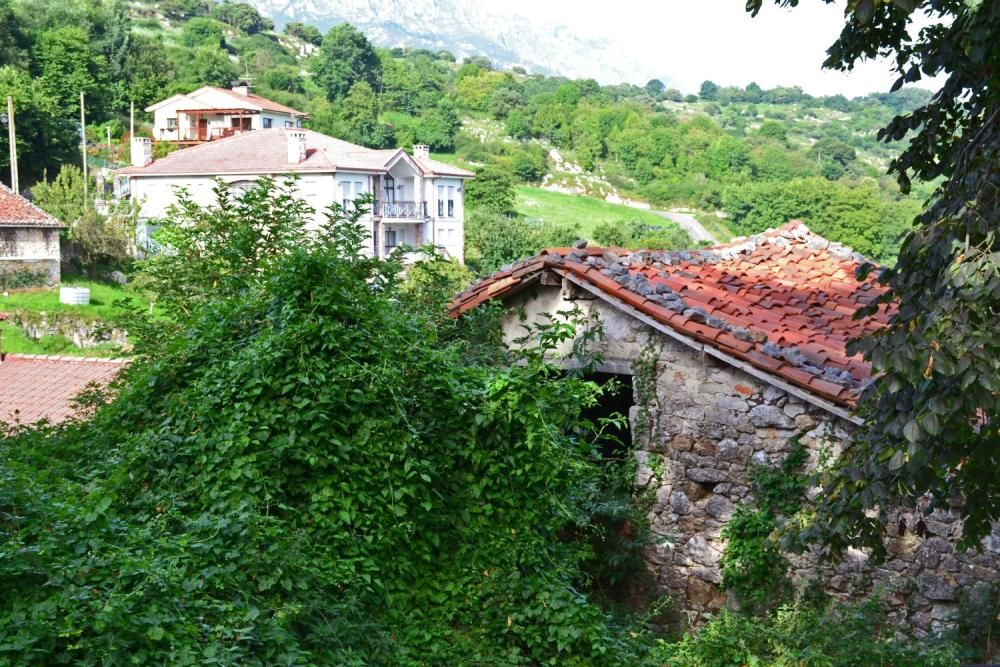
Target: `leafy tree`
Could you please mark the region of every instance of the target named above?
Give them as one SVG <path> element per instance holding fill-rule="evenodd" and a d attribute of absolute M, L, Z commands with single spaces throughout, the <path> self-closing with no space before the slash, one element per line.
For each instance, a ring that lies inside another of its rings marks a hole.
<path fill-rule="evenodd" d="M 825 138 L 816 142 L 810 149 L 808 155 L 819 164 L 824 176 L 831 180 L 835 180 L 844 174 L 848 166 L 856 160 L 856 152 L 853 147 L 841 141 L 829 138 Z"/>
<path fill-rule="evenodd" d="M 222 48 L 225 44 L 223 25 L 216 19 L 196 17 L 191 19 L 184 23 L 181 34 L 181 43 L 190 48 L 207 47 Z"/>
<path fill-rule="evenodd" d="M 235 65 L 223 51 L 217 48 L 202 47 L 195 50 L 193 58 L 187 64 L 187 69 L 183 73 L 183 78 L 191 85 L 209 85 L 227 88 L 238 75 L 238 71 Z"/>
<path fill-rule="evenodd" d="M 297 68 L 290 66 L 275 66 L 267 69 L 261 76 L 261 83 L 265 86 L 274 90 L 278 90 L 293 93 L 305 93 L 304 81 L 302 76 Z"/>
<path fill-rule="evenodd" d="M 131 46 L 126 62 L 127 99 L 135 102 L 136 108 L 141 108 L 162 98 L 164 88 L 173 75 L 172 67 L 168 61 L 166 51 L 160 39 L 136 33 L 131 36 Z"/>
<path fill-rule="evenodd" d="M 291 22 L 285 25 L 284 31 L 287 35 L 295 37 L 307 43 L 318 46 L 323 42 L 323 37 L 319 30 L 314 26 L 297 22 Z"/>
<path fill-rule="evenodd" d="M 751 162 L 750 151 L 744 142 L 728 135 L 722 135 L 716 139 L 708 149 L 709 173 L 713 178 L 724 179 L 730 179 L 742 175 L 748 175 Z"/>
<path fill-rule="evenodd" d="M 226 24 L 250 34 L 273 29 L 274 25 L 271 20 L 263 16 L 252 6 L 246 3 L 225 1 L 212 8 L 212 16 Z"/>
<path fill-rule="evenodd" d="M 338 118 L 341 124 L 342 131 L 337 134 L 350 141 L 372 147 L 383 147 L 391 144 L 391 135 L 389 130 L 378 121 L 378 99 L 371 87 L 366 81 L 358 81 L 351 88 L 347 96 L 343 98 L 338 106 Z"/>
<path fill-rule="evenodd" d="M 548 167 L 545 153 L 543 149 L 531 146 L 515 152 L 510 161 L 511 171 L 515 177 L 524 182 L 533 183 L 541 181 L 547 171 Z"/>
<path fill-rule="evenodd" d="M 4 65 L 0 70 L 0 99 L 5 100 L 9 94 L 13 99 L 16 119 L 17 133 L 16 137 L 19 161 L 19 175 L 22 183 L 28 184 L 42 177 L 46 170 L 57 171 L 62 164 L 75 160 L 79 154 L 79 139 L 71 120 L 67 119 L 61 107 L 38 80 L 33 80 L 25 71 Z M 7 132 L 0 132 L 0 165 L 9 168 L 9 140 Z"/>
<path fill-rule="evenodd" d="M 14 66 L 23 66 L 26 62 L 24 47 L 26 43 L 26 37 L 22 32 L 13 7 L 12 0 L 0 0 L 0 67 L 9 65 Z"/>
<path fill-rule="evenodd" d="M 344 23 L 331 29 L 324 38 L 319 52 L 312 61 L 312 70 L 318 85 L 324 90 L 329 101 L 334 101 L 345 97 L 356 83 L 365 82 L 372 91 L 379 88 L 381 73 L 380 61 L 373 47 L 364 34 L 351 25 Z"/>
<path fill-rule="evenodd" d="M 757 132 L 760 136 L 779 141 L 783 143 L 787 141 L 787 130 L 785 124 L 772 120 L 768 120 L 763 122 Z"/>
<path fill-rule="evenodd" d="M 41 181 L 32 188 L 34 203 L 67 226 L 67 237 L 76 257 L 85 269 L 93 270 L 124 265 L 131 260 L 130 252 L 135 239 L 135 216 L 128 202 L 116 207 L 107 214 L 99 214 L 93 205 L 84 198 L 84 179 L 81 168 L 71 165 L 64 165 L 52 182 Z M 95 179 L 90 175 L 90 192 L 95 191 Z"/>
<path fill-rule="evenodd" d="M 711 101 L 715 100 L 719 92 L 719 86 L 710 80 L 706 80 L 701 85 L 699 89 L 699 97 L 704 100 Z"/>
<path fill-rule="evenodd" d="M 666 88 L 664 84 L 658 79 L 651 79 L 646 83 L 644 87 L 646 91 L 654 95 L 659 95 L 665 92 Z"/>
<path fill-rule="evenodd" d="M 514 211 L 515 205 L 514 179 L 510 172 L 495 166 L 484 166 L 476 169 L 476 178 L 465 184 L 465 201 L 468 208 L 474 210 L 491 211 L 506 214 Z"/>
<path fill-rule="evenodd" d="M 529 139 L 532 135 L 532 127 L 531 120 L 525 112 L 518 110 L 514 110 L 508 114 L 505 125 L 507 133 L 511 136 L 517 139 Z"/>
<path fill-rule="evenodd" d="M 70 116 L 79 106 L 79 93 L 84 92 L 93 108 L 100 108 L 105 88 L 107 71 L 105 62 L 92 50 L 89 37 L 84 29 L 73 26 L 66 26 L 47 31 L 40 35 L 33 49 L 36 71 L 42 87 L 59 105 L 63 112 Z"/>
<path fill-rule="evenodd" d="M 896 303 L 889 328 L 856 345 L 872 363 L 877 380 L 866 393 L 861 410 L 867 424 L 825 484 L 819 517 L 803 537 L 821 539 L 835 549 L 862 543 L 881 549 L 881 531 L 889 508 L 897 504 L 912 506 L 928 492 L 941 504 L 962 497 L 963 541 L 972 546 L 991 531 L 991 521 L 1000 518 L 1000 478 L 993 453 L 1000 444 L 1000 366 L 1000 334 L 994 314 L 999 311 L 996 221 L 1000 216 L 1000 107 L 1000 74 L 997 47 L 1000 42 L 1000 14 L 996 0 L 965 2 L 860 0 L 851 4 L 845 29 L 829 51 L 826 67 L 846 69 L 862 58 L 892 53 L 898 78 L 895 90 L 924 76 L 942 76 L 945 82 L 927 103 L 911 113 L 896 117 L 879 135 L 886 141 L 900 140 L 912 132 L 912 140 L 890 167 L 906 193 L 912 178 L 942 181 L 931 202 L 903 243 L 896 266 L 880 276 Z M 930 24 L 912 39 L 905 28 L 918 6 Z M 754 0 L 747 9 L 759 11 L 764 0 Z"/>

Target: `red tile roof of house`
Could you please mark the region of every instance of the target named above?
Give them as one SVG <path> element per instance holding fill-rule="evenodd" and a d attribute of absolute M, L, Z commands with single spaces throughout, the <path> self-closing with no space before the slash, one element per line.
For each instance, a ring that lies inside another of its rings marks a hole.
<path fill-rule="evenodd" d="M 39 208 L 23 197 L 15 193 L 0 182 L 0 227 L 41 227 L 58 228 L 65 227 L 59 221 Z"/>
<path fill-rule="evenodd" d="M 873 275 L 860 282 L 854 272 L 866 260 L 841 244 L 832 243 L 809 231 L 803 223 L 794 221 L 776 230 L 717 247 L 684 252 L 607 250 L 599 248 L 551 249 L 487 277 L 456 297 L 451 308 L 455 317 L 489 300 L 504 297 L 528 286 L 546 270 L 567 277 L 673 330 L 834 404 L 851 407 L 871 375 L 870 367 L 860 356 L 846 354 L 848 340 L 886 327 L 890 311 L 882 304 L 876 314 L 855 321 L 854 314 L 885 291 Z"/>
<path fill-rule="evenodd" d="M 12 354 L 6 354 L 0 361 L 0 423 L 15 424 L 29 424 L 44 419 L 58 424 L 75 414 L 73 399 L 92 383 L 103 386 L 108 384 L 126 364 L 128 360 Z"/>
<path fill-rule="evenodd" d="M 263 110 L 272 111 L 299 116 L 306 116 L 307 114 L 287 106 L 259 96 L 252 93 L 243 94 L 234 90 L 211 86 L 207 86 L 207 88 L 230 97 L 241 106 L 246 106 L 247 101 L 248 103 Z"/>
<path fill-rule="evenodd" d="M 247 174 L 327 173 L 338 171 L 357 171 L 375 173 L 386 173 L 388 164 L 398 155 L 406 153 L 400 149 L 374 150 L 310 130 L 274 128 L 258 130 L 206 143 L 176 151 L 143 167 L 130 167 L 120 170 L 119 174 L 141 176 Z M 430 160 L 422 160 L 415 163 L 425 174 L 473 177 L 473 173 Z M 304 132 L 306 136 L 306 158 L 298 163 L 288 163 L 288 132 Z"/>

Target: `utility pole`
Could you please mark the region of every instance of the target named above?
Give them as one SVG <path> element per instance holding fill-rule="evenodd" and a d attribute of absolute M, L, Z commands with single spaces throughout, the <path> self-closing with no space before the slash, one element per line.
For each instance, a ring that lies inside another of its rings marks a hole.
<path fill-rule="evenodd" d="M 84 92 L 80 91 L 80 119 L 81 143 L 84 189 L 84 205 L 86 206 L 89 200 L 88 183 L 87 139 L 86 141 L 84 97 Z"/>
<path fill-rule="evenodd" d="M 15 193 L 19 193 L 19 181 L 17 159 L 16 141 L 15 120 L 12 96 L 7 96 L 8 118 L 9 122 L 8 126 L 11 176 L 11 188 Z"/>
<path fill-rule="evenodd" d="M 135 131 L 135 115 L 134 100 L 130 102 L 130 130 L 129 134 L 130 142 L 134 139 Z"/>

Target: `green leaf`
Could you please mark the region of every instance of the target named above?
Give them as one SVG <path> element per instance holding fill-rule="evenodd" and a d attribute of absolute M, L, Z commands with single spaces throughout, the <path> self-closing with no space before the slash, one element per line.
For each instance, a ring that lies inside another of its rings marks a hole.
<path fill-rule="evenodd" d="M 905 438 L 912 443 L 919 441 L 922 435 L 921 427 L 916 420 L 911 420 L 904 426 L 903 433 Z"/>

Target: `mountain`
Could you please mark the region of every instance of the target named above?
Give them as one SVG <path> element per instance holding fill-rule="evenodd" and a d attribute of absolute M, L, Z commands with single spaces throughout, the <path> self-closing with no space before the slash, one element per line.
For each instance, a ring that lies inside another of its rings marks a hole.
<path fill-rule="evenodd" d="M 269 16 L 280 26 L 293 20 L 314 25 L 324 32 L 330 27 L 342 22 L 349 22 L 364 32 L 374 44 L 387 47 L 408 47 L 447 50 L 459 57 L 484 55 L 501 67 L 521 66 L 532 72 L 576 78 L 593 78 L 604 84 L 629 83 L 644 84 L 643 67 L 602 40 L 583 38 L 559 23 L 532 21 L 484 7 L 474 0 L 249 0 L 261 13 Z"/>

